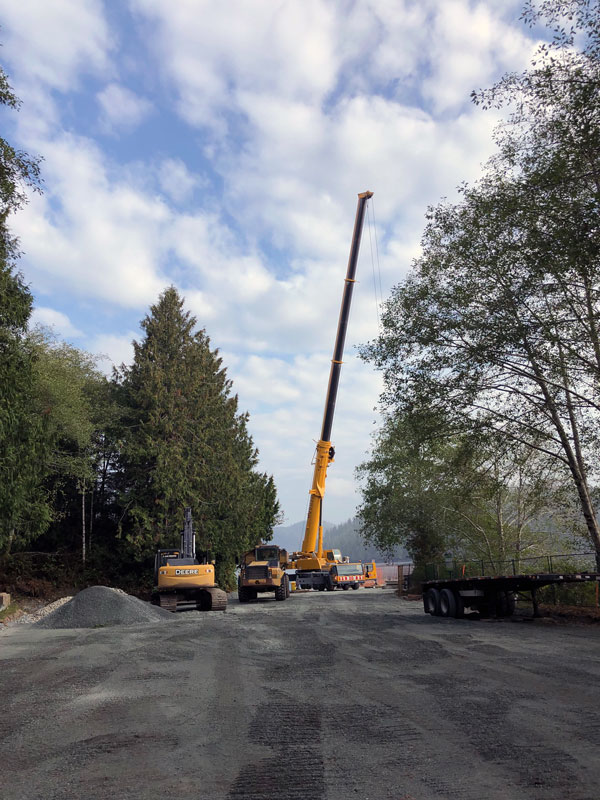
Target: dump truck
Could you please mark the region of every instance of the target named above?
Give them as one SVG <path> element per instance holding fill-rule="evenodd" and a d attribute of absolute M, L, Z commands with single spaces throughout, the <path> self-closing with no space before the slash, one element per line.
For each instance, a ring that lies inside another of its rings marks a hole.
<path fill-rule="evenodd" d="M 191 508 L 184 508 L 184 528 L 181 534 L 180 549 L 159 549 L 156 554 L 154 568 L 154 590 L 151 596 L 151 603 L 174 613 L 179 605 L 193 603 L 199 611 L 225 610 L 227 606 L 227 594 L 216 586 L 214 564 L 209 562 L 206 554 L 201 562 L 196 556 L 195 541 Z"/>
<path fill-rule="evenodd" d="M 260 544 L 253 549 L 245 553 L 239 563 L 238 592 L 239 601 L 243 603 L 256 600 L 259 593 L 274 592 L 276 601 L 284 601 L 290 594 L 289 578 L 285 571 L 288 560 L 288 554 L 286 550 L 272 544 Z"/>

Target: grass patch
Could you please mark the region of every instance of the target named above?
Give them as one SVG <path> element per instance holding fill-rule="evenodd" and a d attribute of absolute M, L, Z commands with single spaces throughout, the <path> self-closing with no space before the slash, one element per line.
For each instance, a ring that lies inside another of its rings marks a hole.
<path fill-rule="evenodd" d="M 0 611 L 0 622 L 4 622 L 6 620 L 14 614 L 19 610 L 19 605 L 15 602 L 11 602 L 8 606 Z"/>

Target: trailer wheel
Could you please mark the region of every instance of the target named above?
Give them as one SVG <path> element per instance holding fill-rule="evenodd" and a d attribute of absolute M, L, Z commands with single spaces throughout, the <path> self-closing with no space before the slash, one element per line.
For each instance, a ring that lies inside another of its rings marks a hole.
<path fill-rule="evenodd" d="M 324 591 L 326 587 L 325 586 L 324 584 L 317 586 L 319 592 L 320 591 Z"/>
<path fill-rule="evenodd" d="M 456 605 L 456 612 L 455 616 L 460 619 L 464 617 L 464 601 L 462 597 L 458 591 L 455 591 L 454 594 Z"/>
<path fill-rule="evenodd" d="M 345 584 L 342 584 L 342 589 L 344 590 L 348 590 L 349 587 L 347 583 L 343 583 Z"/>
<path fill-rule="evenodd" d="M 450 588 L 445 588 L 441 590 L 439 601 L 439 615 L 443 617 L 450 618 L 456 617 L 456 602 L 454 593 Z"/>
<path fill-rule="evenodd" d="M 355 583 L 351 585 L 353 590 L 358 590 L 359 586 L 359 584 Z"/>
<path fill-rule="evenodd" d="M 507 605 L 506 616 L 509 617 L 513 615 L 515 610 L 516 602 L 515 593 L 511 591 L 506 592 L 507 600 Z"/>
<path fill-rule="evenodd" d="M 495 616 L 500 618 L 501 617 L 507 617 L 508 606 L 507 591 L 497 591 L 495 599 Z"/>
<path fill-rule="evenodd" d="M 327 582 L 326 590 L 330 592 L 333 591 L 334 591 L 335 587 L 334 583 L 330 579 L 328 583 Z"/>
<path fill-rule="evenodd" d="M 439 610 L 440 594 L 438 590 L 434 588 L 429 588 L 424 596 L 424 606 L 425 612 L 431 615 L 439 615 Z"/>

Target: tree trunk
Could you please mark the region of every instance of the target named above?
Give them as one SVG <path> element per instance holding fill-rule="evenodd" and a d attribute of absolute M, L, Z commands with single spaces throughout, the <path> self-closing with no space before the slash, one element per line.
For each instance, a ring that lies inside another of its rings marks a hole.
<path fill-rule="evenodd" d="M 83 484 L 82 489 L 82 562 L 84 566 L 86 562 L 86 529 L 85 506 L 85 487 Z"/>
<path fill-rule="evenodd" d="M 92 485 L 90 499 L 89 529 L 88 544 L 88 550 L 90 554 L 92 551 L 92 544 L 93 522 L 94 496 L 94 482 Z"/>

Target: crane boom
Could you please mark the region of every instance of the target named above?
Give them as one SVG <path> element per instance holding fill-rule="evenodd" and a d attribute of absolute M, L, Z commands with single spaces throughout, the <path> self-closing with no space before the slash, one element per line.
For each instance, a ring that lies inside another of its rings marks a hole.
<path fill-rule="evenodd" d="M 325 483 L 328 465 L 334 460 L 334 450 L 330 440 L 342 362 L 343 353 L 348 323 L 358 257 L 367 202 L 374 194 L 368 190 L 359 194 L 353 233 L 338 323 L 337 332 L 331 366 L 320 439 L 317 444 L 313 479 L 310 495 L 308 515 L 302 549 L 303 555 L 315 554 L 319 560 L 323 556 L 322 538 L 322 502 L 325 491 Z"/>

